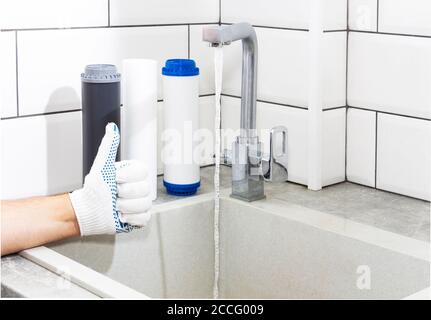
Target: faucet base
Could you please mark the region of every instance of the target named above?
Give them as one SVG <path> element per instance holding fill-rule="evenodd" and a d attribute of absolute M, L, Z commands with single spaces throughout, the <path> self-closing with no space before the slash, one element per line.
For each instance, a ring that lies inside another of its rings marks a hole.
<path fill-rule="evenodd" d="M 233 193 L 229 196 L 232 198 L 237 199 L 242 201 L 251 202 L 264 199 L 267 197 L 265 195 L 261 195 L 254 197 L 249 197 L 247 194 L 247 197 L 245 197 L 241 195 L 233 194 Z"/>
<path fill-rule="evenodd" d="M 260 175 L 259 177 L 249 177 L 242 180 L 232 181 L 232 192 L 230 196 L 237 199 L 245 201 L 250 202 L 263 199 L 266 197 L 264 193 L 264 183 L 263 179 Z"/>
<path fill-rule="evenodd" d="M 231 197 L 249 202 L 259 200 L 265 198 L 264 191 L 264 182 L 263 177 L 260 173 L 260 152 L 261 146 L 257 138 L 250 140 L 244 140 L 237 136 L 237 140 L 233 143 L 232 168 L 232 192 Z"/>

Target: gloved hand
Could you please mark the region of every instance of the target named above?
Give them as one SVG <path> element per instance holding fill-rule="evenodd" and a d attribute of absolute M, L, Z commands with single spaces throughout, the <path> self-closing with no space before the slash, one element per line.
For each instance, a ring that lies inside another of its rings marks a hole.
<path fill-rule="evenodd" d="M 100 234 L 112 234 L 131 231 L 135 227 L 142 227 L 146 225 L 152 214 L 148 211 L 152 204 L 147 179 L 147 170 L 142 162 L 134 160 L 123 161 L 115 163 L 116 155 L 120 140 L 119 128 L 113 123 L 109 123 L 106 127 L 106 131 L 101 143 L 89 174 L 86 176 L 83 188 L 69 194 L 80 229 L 81 236 Z"/>

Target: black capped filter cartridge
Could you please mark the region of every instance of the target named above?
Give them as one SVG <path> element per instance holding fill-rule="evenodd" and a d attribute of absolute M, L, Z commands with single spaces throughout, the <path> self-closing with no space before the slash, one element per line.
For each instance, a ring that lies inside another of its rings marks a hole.
<path fill-rule="evenodd" d="M 81 74 L 82 90 L 82 131 L 83 153 L 83 180 L 89 172 L 97 153 L 98 148 L 105 133 L 105 126 L 110 122 L 114 122 L 120 129 L 121 111 L 120 105 L 121 103 L 121 97 L 120 93 L 121 89 L 120 84 L 121 77 L 115 65 L 103 64 L 86 65 L 85 72 Z M 119 146 L 116 160 L 120 161 L 120 148 Z"/>

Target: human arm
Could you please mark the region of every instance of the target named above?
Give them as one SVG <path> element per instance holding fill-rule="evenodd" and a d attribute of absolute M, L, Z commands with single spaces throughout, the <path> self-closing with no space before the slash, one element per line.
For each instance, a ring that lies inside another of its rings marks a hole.
<path fill-rule="evenodd" d="M 128 232 L 137 227 L 142 227 L 147 224 L 151 216 L 150 208 L 152 203 L 150 196 L 145 165 L 138 161 L 122 161 L 115 164 L 115 158 L 119 142 L 119 130 L 115 124 L 107 124 L 105 135 L 99 147 L 98 153 L 89 174 L 86 176 L 83 188 L 76 190 L 72 193 L 53 196 L 35 197 L 26 199 L 2 201 L 1 216 L 1 256 L 28 248 L 79 235 L 83 236 L 101 234 L 114 234 L 118 232 Z"/>

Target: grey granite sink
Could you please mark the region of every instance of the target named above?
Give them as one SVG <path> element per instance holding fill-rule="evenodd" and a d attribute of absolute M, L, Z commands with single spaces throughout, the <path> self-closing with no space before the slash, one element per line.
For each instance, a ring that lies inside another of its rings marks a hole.
<path fill-rule="evenodd" d="M 229 298 L 402 298 L 429 286 L 429 203 L 349 183 L 344 183 L 326 188 L 319 192 L 308 191 L 304 186 L 288 183 L 266 184 L 267 199 L 249 204 L 230 199 L 228 189 L 223 192 L 221 216 L 221 296 Z M 202 186 L 197 196 L 186 199 L 166 195 L 159 180 L 158 212 L 154 217 L 149 228 L 125 235 L 93 237 L 82 239 L 72 239 L 50 245 L 51 249 L 149 297 L 211 297 L 214 265 L 212 187 L 213 167 L 202 168 Z M 87 290 L 86 286 L 72 282 L 18 255 L 2 258 L 2 296 L 48 297 L 55 295 L 69 297 L 97 298 L 99 294 Z M 359 289 L 357 285 L 358 277 L 368 270 L 371 274 L 371 289 Z M 228 188 L 230 183 L 230 169 L 222 166 L 222 188 Z"/>

